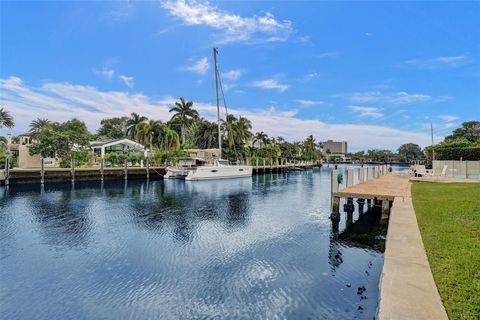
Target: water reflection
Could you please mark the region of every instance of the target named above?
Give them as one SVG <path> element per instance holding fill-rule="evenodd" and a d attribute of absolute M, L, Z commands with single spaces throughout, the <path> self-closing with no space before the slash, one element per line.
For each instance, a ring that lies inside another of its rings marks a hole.
<path fill-rule="evenodd" d="M 57 184 L 13 186 L 0 194 L 0 254 L 0 271 L 10 276 L 1 278 L 0 288 L 0 318 L 62 319 L 67 318 L 127 318 L 134 314 L 141 319 L 241 318 L 280 319 L 332 318 L 341 319 L 372 318 L 375 313 L 382 253 L 342 237 L 361 220 L 356 204 L 349 228 L 344 214 L 336 225 L 330 222 L 330 169 L 312 171 L 258 175 L 249 179 L 191 182 L 174 180 L 164 181 L 106 181 Z M 355 286 L 366 286 L 370 299 L 360 301 Z M 359 268 L 371 264 L 368 276 Z"/>

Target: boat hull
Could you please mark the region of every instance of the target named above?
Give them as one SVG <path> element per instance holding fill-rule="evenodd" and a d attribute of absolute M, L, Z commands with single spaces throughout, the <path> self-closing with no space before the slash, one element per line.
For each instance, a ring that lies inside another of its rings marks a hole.
<path fill-rule="evenodd" d="M 246 177 L 251 177 L 253 170 L 251 166 L 235 166 L 223 166 L 199 167 L 189 172 L 185 179 L 191 181 L 205 180 L 220 179 L 237 178 Z"/>

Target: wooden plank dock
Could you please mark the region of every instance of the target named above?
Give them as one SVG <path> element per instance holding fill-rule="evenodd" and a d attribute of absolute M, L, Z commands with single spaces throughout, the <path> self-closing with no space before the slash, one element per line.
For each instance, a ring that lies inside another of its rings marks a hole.
<path fill-rule="evenodd" d="M 366 202 L 370 205 L 373 201 L 373 206 L 381 206 L 382 210 L 381 218 L 381 222 L 387 223 L 389 216 L 391 207 L 395 198 L 401 198 L 410 197 L 410 187 L 411 183 L 407 174 L 401 174 L 387 173 L 388 171 L 385 166 L 378 166 L 380 167 L 360 168 L 358 173 L 360 184 L 353 184 L 355 169 L 351 169 L 347 170 L 347 188 L 339 189 L 339 183 L 335 177 L 338 172 L 335 169 L 332 173 L 332 219 L 340 219 L 340 198 L 346 199 L 346 203 L 344 209 L 350 216 L 354 209 L 353 200 L 355 197 L 361 204 Z"/>
<path fill-rule="evenodd" d="M 347 198 L 370 199 L 386 200 L 393 201 L 397 197 L 405 197 L 410 196 L 410 182 L 408 176 L 404 174 L 396 174 L 392 173 L 384 176 L 345 188 L 333 193 L 333 197 Z"/>

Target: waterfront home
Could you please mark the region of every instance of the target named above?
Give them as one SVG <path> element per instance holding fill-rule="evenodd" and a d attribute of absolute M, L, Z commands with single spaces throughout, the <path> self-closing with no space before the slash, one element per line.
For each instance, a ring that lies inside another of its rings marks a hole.
<path fill-rule="evenodd" d="M 94 141 L 90 142 L 90 147 L 94 153 L 98 155 L 103 159 L 107 153 L 114 152 L 120 152 L 124 153 L 133 152 L 140 152 L 144 153 L 145 157 L 148 155 L 149 150 L 143 145 L 129 139 L 125 138 L 121 138 L 117 139 L 113 139 L 102 141 Z"/>

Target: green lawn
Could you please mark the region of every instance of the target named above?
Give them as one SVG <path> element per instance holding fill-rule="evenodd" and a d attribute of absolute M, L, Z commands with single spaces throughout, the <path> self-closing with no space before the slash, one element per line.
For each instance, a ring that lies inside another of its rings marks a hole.
<path fill-rule="evenodd" d="M 469 184 L 457 183 L 453 184 L 435 183 L 422 183 L 413 183 L 412 190 L 413 202 L 422 237 L 434 278 L 450 319 L 480 319 L 480 184 Z"/>

